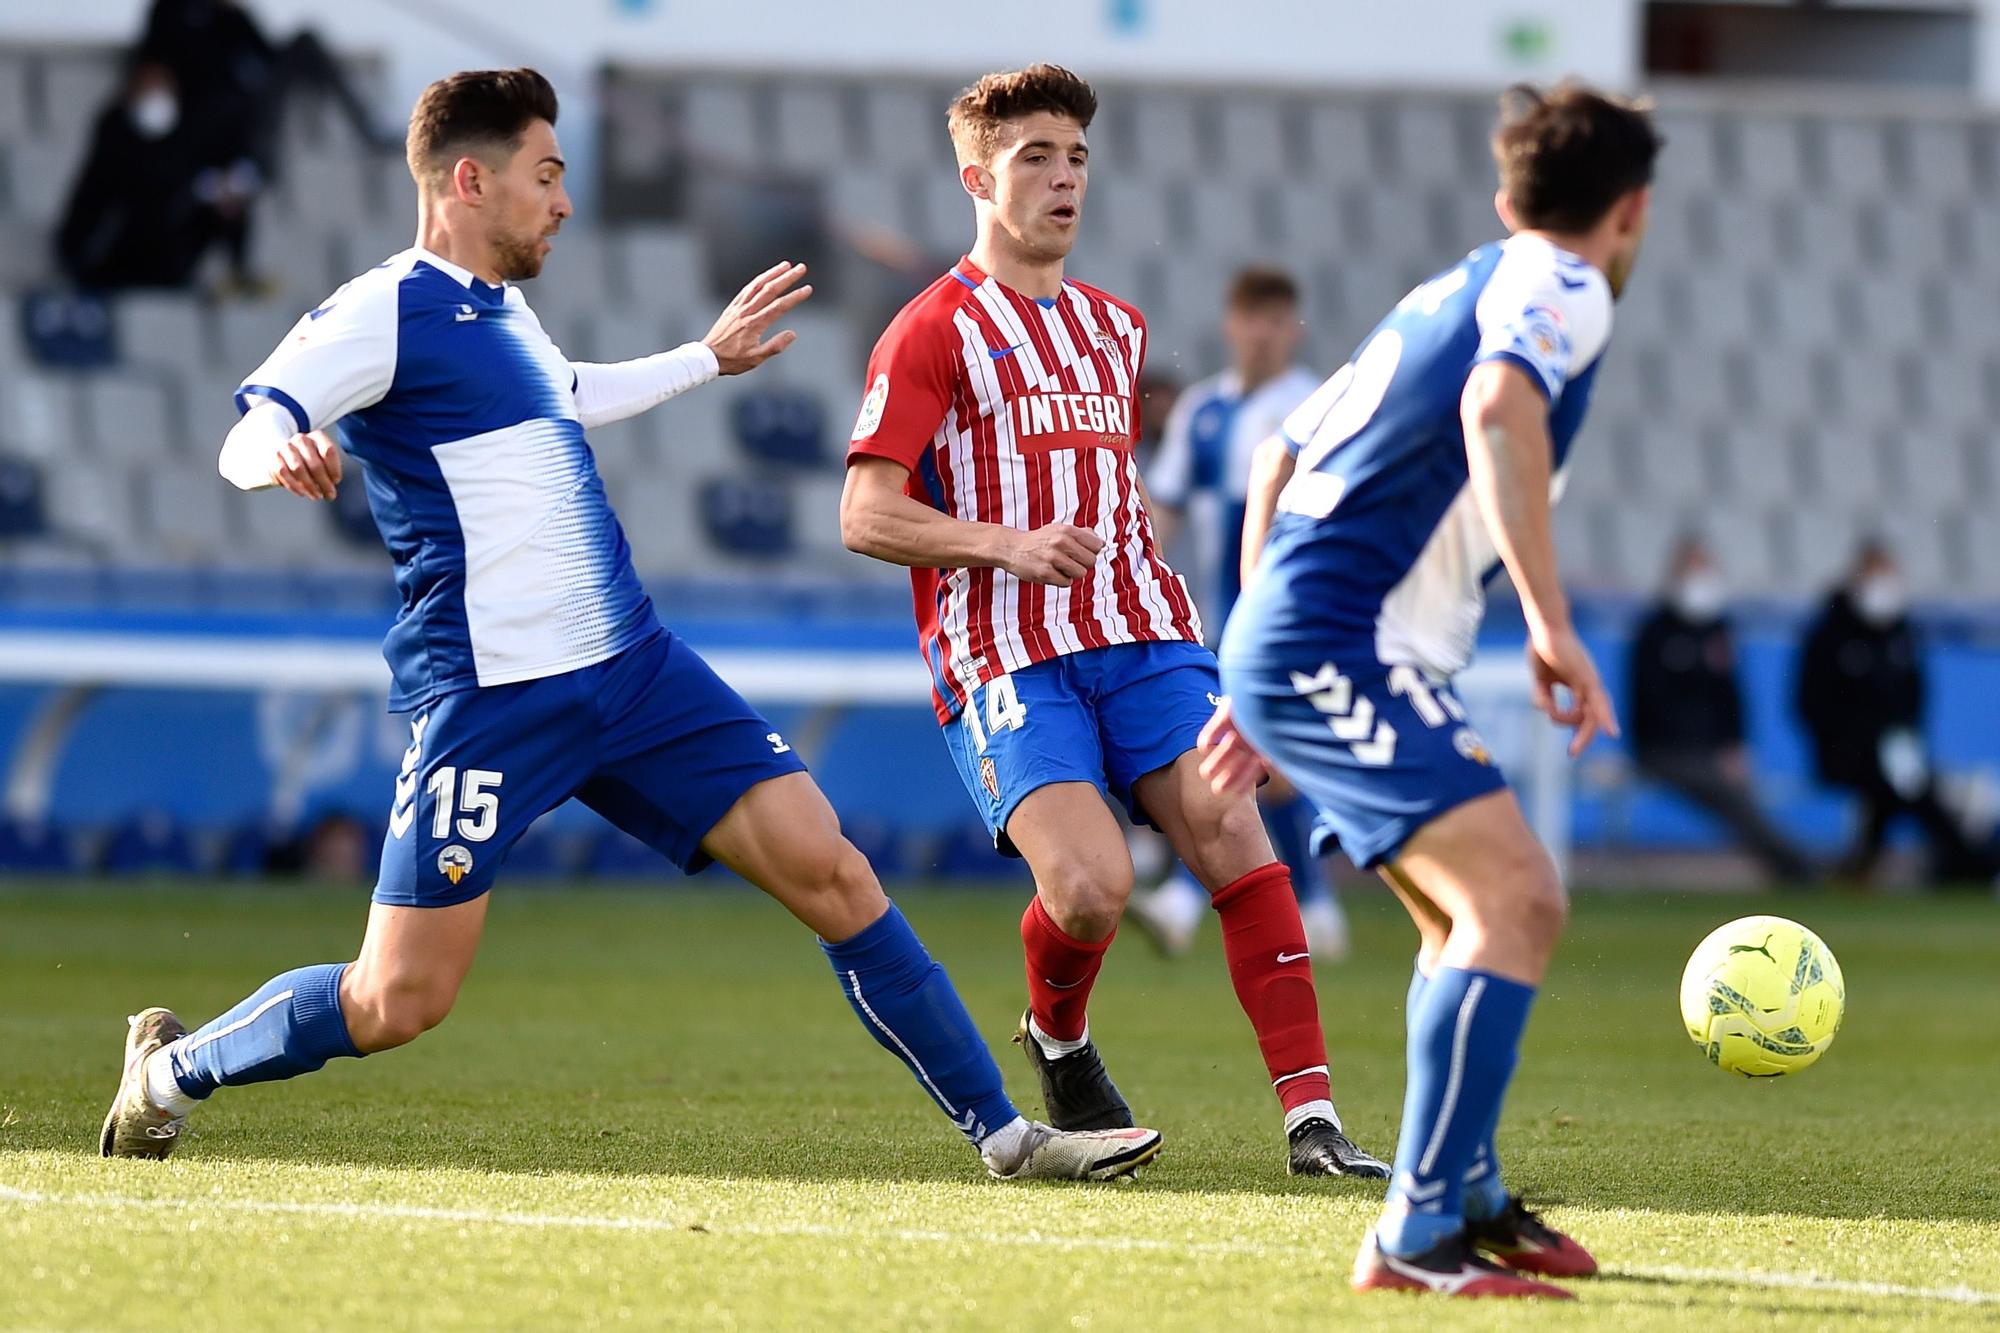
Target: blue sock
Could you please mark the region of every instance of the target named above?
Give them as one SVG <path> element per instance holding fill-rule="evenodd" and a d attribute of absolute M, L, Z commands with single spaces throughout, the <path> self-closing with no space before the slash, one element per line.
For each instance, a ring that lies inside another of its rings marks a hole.
<path fill-rule="evenodd" d="M 935 962 L 893 902 L 884 916 L 847 941 L 821 944 L 852 1007 L 876 1042 L 903 1060 L 930 1096 L 974 1144 L 1017 1119 L 1018 1113 L 1005 1093 L 1000 1071 L 943 968 Z"/>
<path fill-rule="evenodd" d="M 1535 988 L 1489 973 L 1441 966 L 1425 984 L 1411 1026 L 1405 1106 L 1388 1209 L 1377 1229 L 1382 1246 L 1390 1253 L 1404 1257 L 1416 1256 L 1464 1228 L 1465 1181 L 1490 1133 L 1514 1067 Z"/>
<path fill-rule="evenodd" d="M 1506 1207 L 1507 1191 L 1501 1179 L 1495 1137 L 1499 1107 L 1496 1102 L 1494 1123 L 1483 1138 L 1465 1182 L 1463 1207 L 1464 1217 L 1473 1220 L 1484 1220 L 1498 1215 Z M 1406 1003 L 1406 1021 L 1413 1041 L 1417 1016 L 1428 977 L 1422 972 L 1420 963 L 1414 965 Z"/>
<path fill-rule="evenodd" d="M 174 1044 L 168 1052 L 175 1080 L 187 1096 L 207 1098 L 217 1087 L 286 1079 L 320 1069 L 330 1057 L 358 1057 L 339 1007 L 339 982 L 348 964 L 325 964 L 301 968 L 277 976 L 233 1008 Z"/>
<path fill-rule="evenodd" d="M 1278 805 L 1264 805 L 1262 811 L 1265 825 L 1279 859 L 1287 866 L 1296 898 L 1302 905 L 1323 896 L 1327 890 L 1317 859 L 1311 854 L 1311 833 L 1314 817 L 1311 805 L 1301 797 Z"/>

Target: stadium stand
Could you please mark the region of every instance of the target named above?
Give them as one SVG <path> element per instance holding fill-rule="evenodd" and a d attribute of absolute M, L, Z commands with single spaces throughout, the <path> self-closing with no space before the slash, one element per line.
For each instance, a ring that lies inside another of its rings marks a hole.
<path fill-rule="evenodd" d="M 2000 485 L 2000 329 L 1988 311 L 2000 265 L 2000 195 L 1992 124 L 1961 110 L 1837 106 L 1668 94 L 1655 218 L 1556 536 L 1577 589 L 1616 608 L 1652 586 L 1677 533 L 1705 531 L 1739 593 L 1764 606 L 1797 606 L 1831 581 L 1864 531 L 1887 535 L 1901 550 L 1920 603 L 1974 616 L 2000 600 L 2000 534 L 1988 520 Z M 272 288 L 258 299 L 212 302 L 196 292 L 127 294 L 115 302 L 117 366 L 64 372 L 35 365 L 18 313 L 25 290 L 46 278 L 47 235 L 116 62 L 113 50 L 19 46 L 0 52 L 0 531 L 19 604 L 134 595 L 214 608 L 291 602 L 287 589 L 382 614 L 385 561 L 332 515 L 217 485 L 210 460 L 235 415 L 230 391 L 297 317 L 340 282 L 410 242 L 415 193 L 399 161 L 369 152 L 309 101 L 286 123 L 288 173 L 261 206 L 255 264 Z M 1268 258 L 1295 268 L 1307 285 L 1308 363 L 1333 368 L 1391 303 L 1457 252 L 1493 237 L 1485 97 L 1106 85 L 1094 142 L 1094 181 L 1073 274 L 1133 297 L 1149 315 L 1152 369 L 1186 381 L 1220 363 L 1216 317 L 1225 276 L 1240 263 Z M 826 601 L 898 615 L 900 573 L 842 550 L 837 519 L 841 448 L 877 316 L 836 295 L 799 314 L 800 343 L 756 382 L 726 381 L 593 437 L 642 573 L 678 589 L 750 580 L 821 589 Z M 813 182 L 835 235 L 887 227 L 942 264 L 961 251 L 971 225 L 941 125 L 949 84 L 920 79 L 617 72 L 668 110 L 696 169 Z M 720 302 L 709 242 L 693 213 L 603 226 L 587 215 L 566 225 L 532 301 L 557 342 L 577 359 L 618 360 L 700 335 Z M 1838 832 L 1838 806 L 1811 794 L 1788 726 L 1784 653 L 1753 631 L 1748 656 L 1760 755 L 1777 769 L 1775 800 L 1796 828 Z M 1703 828 L 1617 778 L 1615 754 L 1587 772 L 1575 819 L 1579 839 L 1701 840 Z M 1986 762 L 1983 730 L 1943 751 L 1945 761 Z M 31 829 L 6 856 L 38 865 L 52 844 Z M 102 825 L 135 812 L 98 794 L 84 801 Z M 357 778 L 343 799 L 372 811 L 377 793 Z M 845 729 L 828 738 L 829 756 L 866 749 Z M 622 864 L 617 849 L 556 857 Z"/>

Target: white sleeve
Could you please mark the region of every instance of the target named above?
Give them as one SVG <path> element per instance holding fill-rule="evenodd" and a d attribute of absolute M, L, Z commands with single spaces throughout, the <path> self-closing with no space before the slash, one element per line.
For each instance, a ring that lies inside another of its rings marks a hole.
<path fill-rule="evenodd" d="M 644 358 L 615 363 L 572 363 L 574 390 L 580 422 L 587 429 L 642 413 L 685 391 L 715 379 L 720 374 L 716 357 L 707 344 L 697 341 Z"/>
<path fill-rule="evenodd" d="M 1589 367 L 1602 354 L 1611 330 L 1612 304 L 1608 284 L 1596 268 L 1560 261 L 1553 266 L 1533 270 L 1532 275 L 1497 274 L 1480 298 L 1477 311 L 1481 340 L 1473 362 L 1504 361 L 1519 365 L 1554 403 L 1570 379 Z"/>
<path fill-rule="evenodd" d="M 380 401 L 394 380 L 397 352 L 397 286 L 365 277 L 344 286 L 317 309 L 303 316 L 266 360 L 246 378 L 235 394 L 239 409 L 246 412 L 260 399 L 286 408 L 300 433 L 327 427 L 346 414 Z"/>
<path fill-rule="evenodd" d="M 1188 503 L 1192 480 L 1192 425 L 1197 398 L 1205 396 L 1202 385 L 1197 384 L 1177 397 L 1164 426 L 1159 447 L 1147 470 L 1146 485 L 1155 503 L 1170 508 L 1183 508 Z"/>
<path fill-rule="evenodd" d="M 273 478 L 278 462 L 278 449 L 298 432 L 289 409 L 273 401 L 260 401 L 252 406 L 230 431 L 222 447 L 217 468 L 224 479 L 242 490 L 264 489 L 275 484 Z"/>

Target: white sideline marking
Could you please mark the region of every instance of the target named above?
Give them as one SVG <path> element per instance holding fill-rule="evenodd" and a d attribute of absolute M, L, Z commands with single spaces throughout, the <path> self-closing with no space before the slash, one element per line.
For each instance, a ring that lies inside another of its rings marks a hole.
<path fill-rule="evenodd" d="M 730 1223 L 724 1225 L 641 1216 L 509 1212 L 392 1204 L 250 1200 L 159 1200 L 110 1195 L 54 1195 L 0 1185 L 0 1202 L 26 1206 L 60 1206 L 108 1211 L 196 1212 L 215 1211 L 378 1220 L 429 1221 L 519 1228 L 688 1233 L 699 1230 L 725 1236 L 796 1237 L 948 1244 L 1016 1245 L 1058 1249 L 1296 1258 L 1296 1252 L 1251 1241 L 1210 1241 L 1115 1235 L 1054 1235 L 1032 1230 L 1009 1233 L 959 1232 L 803 1223 L 776 1224 Z M 1624 1277 L 1926 1301 L 1973 1306 L 2000 1305 L 2000 1292 L 1966 1287 L 1929 1288 L 1792 1273 L 1743 1272 L 1670 1266 L 1622 1266 L 1605 1270 L 1607 1280 Z"/>

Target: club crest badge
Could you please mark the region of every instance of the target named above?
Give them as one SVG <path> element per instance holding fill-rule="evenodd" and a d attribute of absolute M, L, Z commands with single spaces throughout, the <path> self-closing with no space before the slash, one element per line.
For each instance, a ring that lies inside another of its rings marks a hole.
<path fill-rule="evenodd" d="M 440 851 L 437 862 L 437 868 L 455 887 L 473 867 L 473 857 L 465 846 L 455 843 L 445 847 Z"/>
<path fill-rule="evenodd" d="M 981 758 L 979 767 L 982 784 L 994 800 L 998 801 L 1001 795 L 997 775 L 997 769 L 991 756 Z"/>

